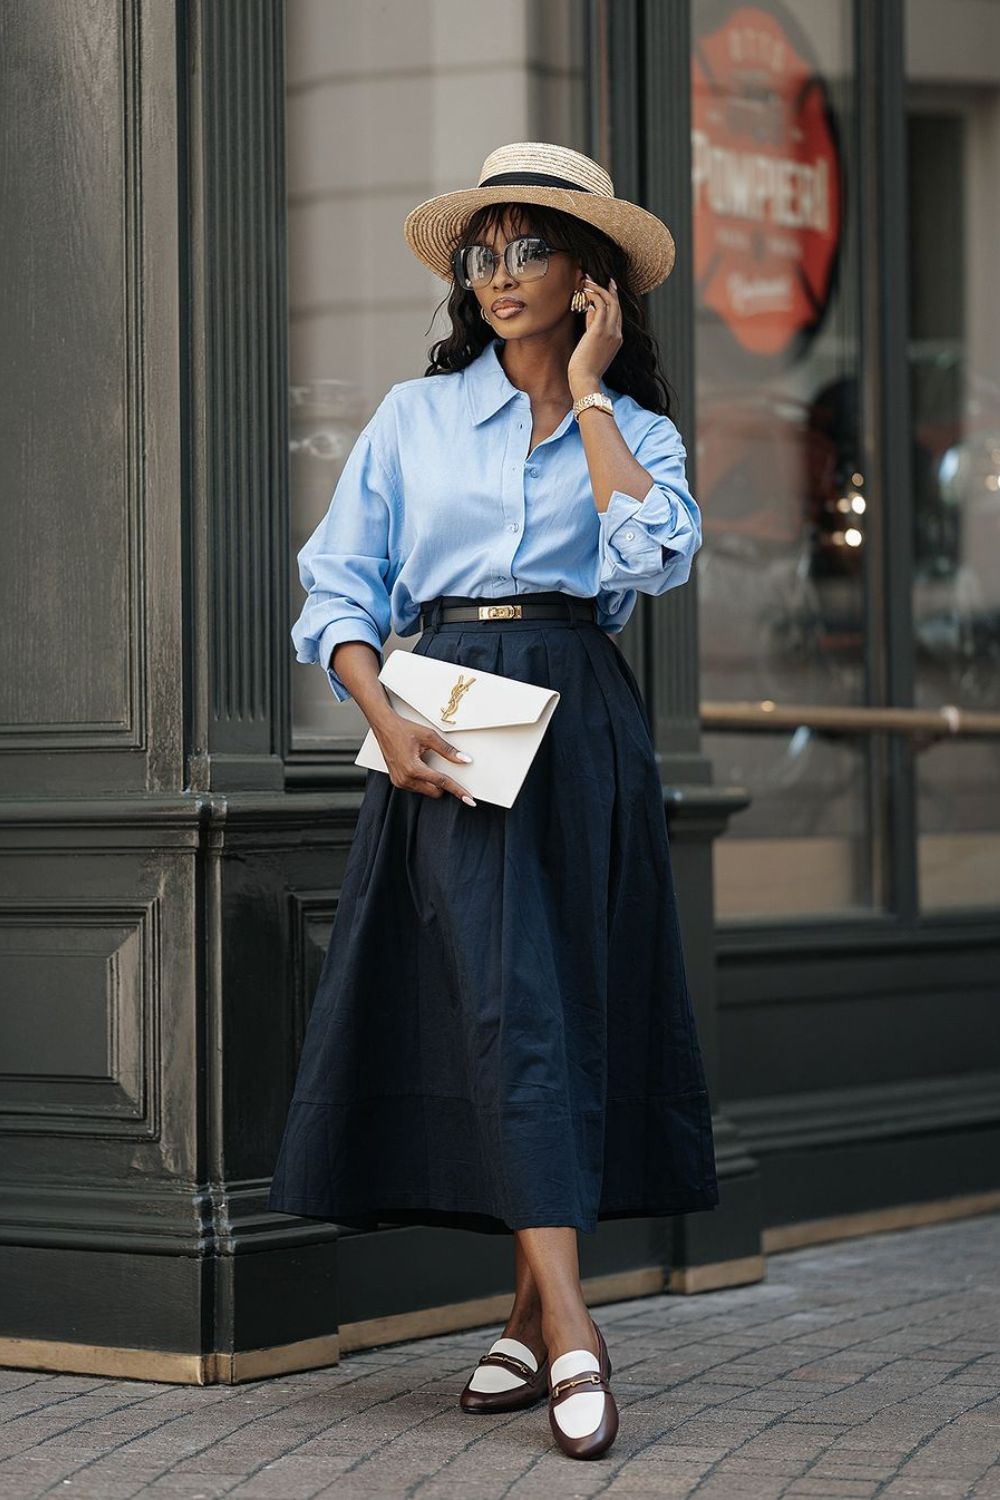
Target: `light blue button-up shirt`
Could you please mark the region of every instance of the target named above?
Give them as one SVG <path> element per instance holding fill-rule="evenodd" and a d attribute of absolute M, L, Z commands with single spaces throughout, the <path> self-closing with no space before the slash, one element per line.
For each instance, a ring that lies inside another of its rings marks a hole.
<path fill-rule="evenodd" d="M 700 511 L 685 482 L 685 449 L 674 422 L 599 382 L 614 404 L 614 418 L 632 455 L 654 478 L 641 500 L 615 489 L 604 513 L 597 510 L 579 426 L 569 410 L 555 430 L 528 453 L 533 424 L 530 397 L 510 382 L 497 355 L 503 341 L 495 338 L 463 371 L 408 379 L 392 386 L 360 434 L 346 461 L 326 515 L 296 556 L 306 599 L 291 633 L 298 661 L 322 664 L 338 702 L 351 696 L 328 662 L 336 644 L 357 639 L 371 644 L 381 658 L 390 629 L 404 637 L 418 632 L 420 605 L 442 594 L 489 598 L 551 589 L 597 599 L 597 623 L 612 635 L 623 630 L 640 592 L 657 596 L 685 582 L 702 539 Z"/>

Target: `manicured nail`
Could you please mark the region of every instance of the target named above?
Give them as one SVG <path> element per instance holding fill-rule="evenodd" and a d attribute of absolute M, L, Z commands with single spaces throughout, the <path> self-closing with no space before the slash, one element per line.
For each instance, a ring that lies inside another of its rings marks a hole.
<path fill-rule="evenodd" d="M 478 804 L 468 795 L 464 795 L 462 798 L 463 802 L 469 805 L 474 807 Z"/>
<path fill-rule="evenodd" d="M 614 277 L 610 278 L 610 285 L 612 286 L 616 286 L 616 283 Z"/>
<path fill-rule="evenodd" d="M 464 752 L 456 751 L 457 758 L 462 761 L 468 763 L 472 761 L 472 757 Z"/>

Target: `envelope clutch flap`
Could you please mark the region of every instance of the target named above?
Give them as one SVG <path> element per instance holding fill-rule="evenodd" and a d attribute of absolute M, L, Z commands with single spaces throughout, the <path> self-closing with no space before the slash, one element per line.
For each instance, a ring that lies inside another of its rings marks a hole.
<path fill-rule="evenodd" d="M 554 690 L 432 657 L 417 654 L 405 648 L 397 648 L 389 654 L 379 675 L 383 684 L 442 732 L 495 727 L 536 722 L 546 705 L 559 694 Z"/>

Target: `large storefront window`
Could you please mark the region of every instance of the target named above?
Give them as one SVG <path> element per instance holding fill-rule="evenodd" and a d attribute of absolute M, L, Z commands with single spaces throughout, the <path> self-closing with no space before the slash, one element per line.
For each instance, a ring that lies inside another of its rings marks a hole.
<path fill-rule="evenodd" d="M 1000 5 L 994 0 L 952 0 L 947 6 L 910 0 L 906 10 L 910 325 L 909 334 L 913 500 L 915 672 L 917 706 L 1000 710 L 1000 300 L 996 291 L 1000 237 Z M 995 905 L 1000 897 L 1000 740 L 940 741 L 918 759 L 919 880 L 924 909 Z"/>
<path fill-rule="evenodd" d="M 422 6 L 399 0 L 337 5 L 323 0 L 288 0 L 286 13 L 289 219 L 289 341 L 291 421 L 291 494 L 289 626 L 302 600 L 294 556 L 325 512 L 346 455 L 390 384 L 423 374 L 430 345 L 444 335 L 447 286 L 420 265 L 403 242 L 402 223 L 410 207 L 440 192 L 467 185 L 488 153 L 505 140 L 551 139 L 586 152 L 586 0 L 503 9 L 475 0 L 457 6 Z M 293 750 L 306 751 L 356 746 L 368 727 L 354 702 L 336 705 L 323 672 L 299 667 L 292 672 Z M 386 649 L 416 642 L 391 636 Z"/>
<path fill-rule="evenodd" d="M 836 708 L 865 702 L 866 511 L 869 502 L 860 414 L 861 351 L 855 155 L 856 77 L 851 0 L 768 0 L 752 5 L 693 0 L 692 115 L 698 487 L 706 537 L 698 565 L 703 700 Z M 840 913 L 879 904 L 868 741 L 802 727 L 782 733 L 707 732 L 704 743 L 720 779 L 748 787 L 754 800 L 716 847 L 717 914 L 724 918 Z"/>

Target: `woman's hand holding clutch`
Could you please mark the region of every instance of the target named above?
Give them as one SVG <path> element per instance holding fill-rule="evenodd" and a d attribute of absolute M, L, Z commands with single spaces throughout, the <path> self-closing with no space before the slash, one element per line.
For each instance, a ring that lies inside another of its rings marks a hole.
<path fill-rule="evenodd" d="M 372 725 L 393 786 L 416 791 L 436 799 L 449 792 L 473 807 L 476 803 L 461 786 L 444 773 L 432 769 L 422 758 L 423 751 L 431 750 L 456 763 L 469 763 L 471 757 L 455 749 L 433 727 L 420 725 L 390 710 Z"/>

